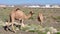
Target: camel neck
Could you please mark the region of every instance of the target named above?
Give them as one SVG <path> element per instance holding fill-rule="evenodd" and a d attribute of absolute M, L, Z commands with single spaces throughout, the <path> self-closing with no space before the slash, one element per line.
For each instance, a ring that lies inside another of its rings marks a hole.
<path fill-rule="evenodd" d="M 33 15 L 30 14 L 25 17 L 27 19 L 28 19 Z"/>

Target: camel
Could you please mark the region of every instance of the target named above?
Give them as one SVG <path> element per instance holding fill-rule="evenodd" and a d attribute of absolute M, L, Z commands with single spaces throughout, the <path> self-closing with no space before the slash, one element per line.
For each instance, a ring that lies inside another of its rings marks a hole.
<path fill-rule="evenodd" d="M 42 13 L 39 13 L 38 16 L 38 21 L 41 22 L 40 25 L 44 22 L 43 21 L 44 18 Z"/>
<path fill-rule="evenodd" d="M 16 21 L 16 19 L 20 21 L 22 27 L 24 27 L 23 21 L 26 19 L 28 19 L 33 15 L 33 11 L 29 11 L 31 12 L 27 15 L 25 15 L 25 13 L 18 8 L 17 8 L 13 10 L 12 11 L 9 16 L 10 16 L 10 21 L 12 24 L 12 28 L 15 33 L 15 31 L 13 26 L 15 19 Z"/>

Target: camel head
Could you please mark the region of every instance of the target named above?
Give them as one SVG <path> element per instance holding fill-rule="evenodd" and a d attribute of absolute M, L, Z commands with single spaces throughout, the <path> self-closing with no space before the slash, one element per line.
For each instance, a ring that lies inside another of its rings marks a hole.
<path fill-rule="evenodd" d="M 32 17 L 33 13 L 34 15 L 33 11 L 30 11 L 28 16 L 26 16 L 26 19 L 30 19 L 28 18 Z"/>
<path fill-rule="evenodd" d="M 30 14 L 33 15 L 34 14 L 33 11 L 30 11 Z"/>

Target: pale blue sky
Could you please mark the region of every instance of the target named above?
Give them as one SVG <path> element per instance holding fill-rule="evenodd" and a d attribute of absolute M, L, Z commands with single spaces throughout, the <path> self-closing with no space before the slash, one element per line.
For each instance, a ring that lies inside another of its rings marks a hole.
<path fill-rule="evenodd" d="M 0 4 L 7 4 L 12 5 L 12 4 L 16 5 L 25 4 L 60 4 L 60 0 L 0 0 Z"/>

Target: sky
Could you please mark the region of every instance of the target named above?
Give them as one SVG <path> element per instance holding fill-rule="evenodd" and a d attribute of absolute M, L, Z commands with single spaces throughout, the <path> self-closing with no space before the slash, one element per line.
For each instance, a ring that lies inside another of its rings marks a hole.
<path fill-rule="evenodd" d="M 27 4 L 60 4 L 60 0 L 0 0 L 0 4 L 4 4 L 11 5 L 16 5 Z"/>

